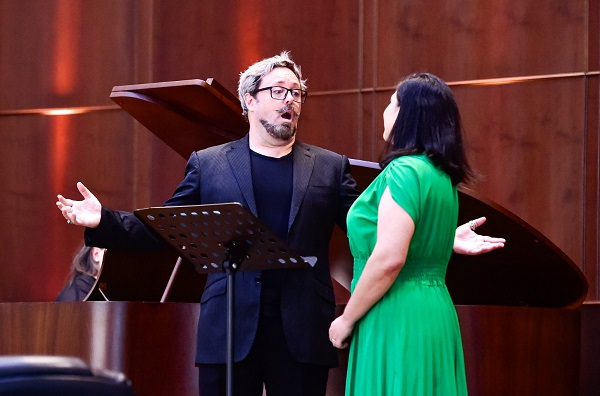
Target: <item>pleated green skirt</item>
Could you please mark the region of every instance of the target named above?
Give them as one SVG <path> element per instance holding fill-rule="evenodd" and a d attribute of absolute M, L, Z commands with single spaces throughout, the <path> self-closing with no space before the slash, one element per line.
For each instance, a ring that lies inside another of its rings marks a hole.
<path fill-rule="evenodd" d="M 346 395 L 355 396 L 372 396 L 399 395 L 416 396 L 421 395 L 442 396 L 467 395 L 467 389 L 462 344 L 457 314 L 443 279 L 443 272 L 438 276 L 423 270 L 423 265 L 417 265 L 418 271 L 411 272 L 408 267 L 403 270 L 393 286 L 386 294 L 356 325 L 350 344 L 348 372 L 346 386 Z"/>

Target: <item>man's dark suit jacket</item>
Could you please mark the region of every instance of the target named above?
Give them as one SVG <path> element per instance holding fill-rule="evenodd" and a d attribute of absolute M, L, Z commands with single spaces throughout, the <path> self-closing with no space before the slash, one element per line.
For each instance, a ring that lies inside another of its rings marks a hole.
<path fill-rule="evenodd" d="M 358 195 L 355 182 L 349 172 L 349 161 L 346 157 L 318 147 L 296 142 L 293 149 L 293 193 L 288 226 L 289 230 L 287 244 L 294 251 L 303 256 L 316 256 L 318 260 L 314 267 L 284 270 L 281 299 L 281 309 L 285 338 L 292 355 L 300 362 L 331 366 L 337 365 L 337 353 L 328 340 L 329 325 L 334 318 L 335 302 L 329 267 L 328 253 L 331 236 L 336 222 L 345 232 L 347 212 Z M 185 177 L 165 206 L 239 202 L 256 216 L 256 205 L 253 193 L 248 136 L 240 140 L 192 153 L 187 165 Z M 201 302 L 200 318 L 198 324 L 197 363 L 226 363 L 226 273 L 212 273 L 208 276 Z M 246 357 L 252 345 L 258 326 L 261 287 L 260 272 L 239 271 L 235 279 L 235 322 L 234 360 L 239 361 Z M 109 248 L 125 248 L 154 246 L 160 243 L 132 213 L 103 209 L 99 228 L 86 230 L 86 244 Z"/>

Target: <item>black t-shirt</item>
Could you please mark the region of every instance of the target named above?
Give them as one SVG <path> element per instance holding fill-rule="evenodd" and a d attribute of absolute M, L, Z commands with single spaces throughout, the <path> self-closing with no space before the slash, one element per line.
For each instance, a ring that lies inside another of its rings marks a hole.
<path fill-rule="evenodd" d="M 251 163 L 253 187 L 258 217 L 262 223 L 280 239 L 285 242 L 288 235 L 288 226 L 293 188 L 293 151 L 280 158 L 268 157 L 251 151 Z M 262 270 L 261 309 L 263 313 L 279 313 L 281 286 L 284 270 Z"/>

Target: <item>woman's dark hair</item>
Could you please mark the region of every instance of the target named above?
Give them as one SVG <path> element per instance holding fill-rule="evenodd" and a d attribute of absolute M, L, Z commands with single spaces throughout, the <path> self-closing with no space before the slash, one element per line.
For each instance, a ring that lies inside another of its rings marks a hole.
<path fill-rule="evenodd" d="M 85 274 L 96 277 L 99 271 L 98 264 L 94 260 L 92 252 L 93 247 L 87 246 L 82 246 L 75 255 L 73 259 L 69 276 L 69 282 L 72 282 L 75 277 L 79 274 Z"/>
<path fill-rule="evenodd" d="M 418 73 L 407 76 L 399 83 L 396 90 L 396 96 L 400 109 L 387 141 L 386 156 L 380 163 L 382 169 L 394 159 L 401 156 L 419 154 L 424 154 L 431 159 L 434 164 L 449 175 L 453 185 L 475 179 L 475 174 L 469 165 L 464 151 L 462 139 L 462 129 L 458 107 L 451 91 L 447 84 L 439 78 L 429 73 Z"/>

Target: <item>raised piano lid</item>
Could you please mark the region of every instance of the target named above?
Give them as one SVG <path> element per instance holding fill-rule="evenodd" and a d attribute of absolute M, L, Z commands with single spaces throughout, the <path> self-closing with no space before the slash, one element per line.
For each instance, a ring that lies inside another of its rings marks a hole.
<path fill-rule="evenodd" d="M 477 228 L 477 232 L 483 235 L 502 237 L 507 240 L 504 248 L 483 255 L 473 256 L 454 255 L 448 268 L 446 282 L 455 304 L 462 305 L 490 305 L 577 308 L 585 299 L 588 286 L 584 275 L 574 262 L 545 236 L 516 215 L 498 204 L 478 195 L 472 190 L 459 188 L 459 225 L 473 219 L 484 216 L 488 219 L 483 226 Z M 379 173 L 379 164 L 367 161 L 351 160 L 351 171 L 362 191 Z"/>
<path fill-rule="evenodd" d="M 477 217 L 486 216 L 487 223 L 478 228 L 478 233 L 506 238 L 507 242 L 504 248 L 479 256 L 454 255 L 448 268 L 446 281 L 455 304 L 466 305 L 491 305 L 576 308 L 585 300 L 588 285 L 584 275 L 574 262 L 547 238 L 513 213 L 467 189 L 459 189 L 459 225 Z M 168 145 L 186 159 L 192 151 L 233 140 L 244 136 L 248 129 L 247 121 L 241 113 L 241 107 L 237 98 L 213 79 L 201 80 L 197 79 L 113 87 L 110 97 L 114 101 Z M 377 163 L 351 159 L 351 170 L 360 187 L 364 188 L 380 172 Z"/>
<path fill-rule="evenodd" d="M 238 99 L 213 79 L 204 80 L 198 79 L 119 86 L 113 87 L 110 98 L 163 141 L 186 159 L 193 151 L 238 139 L 244 136 L 248 129 L 248 121 L 242 114 L 242 110 Z"/>

